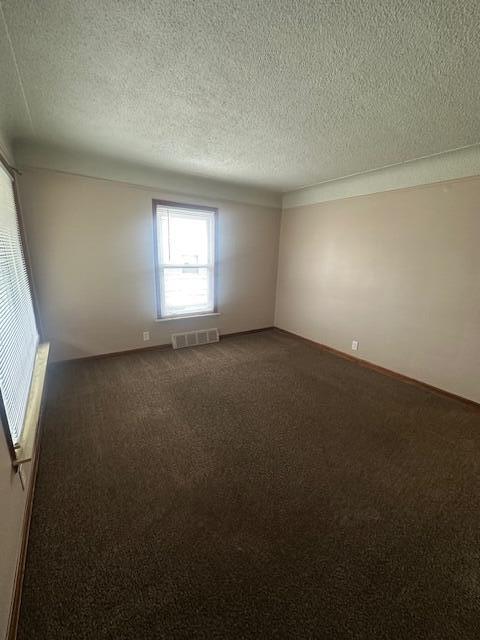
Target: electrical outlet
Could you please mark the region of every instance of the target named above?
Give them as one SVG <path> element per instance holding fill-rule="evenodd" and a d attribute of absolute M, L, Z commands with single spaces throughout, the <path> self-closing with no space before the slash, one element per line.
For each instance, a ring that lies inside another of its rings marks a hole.
<path fill-rule="evenodd" d="M 353 351 L 357 351 L 358 350 L 359 342 L 357 340 L 353 340 L 352 343 L 352 347 L 351 347 Z"/>
<path fill-rule="evenodd" d="M 148 331 L 144 331 L 143 334 L 143 341 L 149 341 L 150 339 L 150 332 Z"/>

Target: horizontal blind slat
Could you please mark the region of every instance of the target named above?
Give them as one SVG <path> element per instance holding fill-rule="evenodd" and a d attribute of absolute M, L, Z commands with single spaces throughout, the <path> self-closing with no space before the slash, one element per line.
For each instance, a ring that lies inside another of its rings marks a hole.
<path fill-rule="evenodd" d="M 26 266 L 23 254 L 12 181 L 10 176 L 4 171 L 0 169 L 0 386 L 8 424 L 14 445 L 19 442 L 24 422 L 36 352 L 39 341 Z"/>

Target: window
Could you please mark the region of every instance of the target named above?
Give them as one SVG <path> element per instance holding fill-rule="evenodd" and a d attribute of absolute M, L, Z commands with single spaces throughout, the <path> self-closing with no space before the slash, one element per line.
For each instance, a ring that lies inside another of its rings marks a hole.
<path fill-rule="evenodd" d="M 157 314 L 159 318 L 169 318 L 200 314 L 211 313 L 216 310 L 215 297 L 215 243 L 216 209 L 158 201 L 153 201 L 157 299 Z"/>
<path fill-rule="evenodd" d="M 39 339 L 26 266 L 22 248 L 22 243 L 17 214 L 14 186 L 12 177 L 0 162 L 0 415 L 11 449 L 19 445 L 22 434 Z"/>

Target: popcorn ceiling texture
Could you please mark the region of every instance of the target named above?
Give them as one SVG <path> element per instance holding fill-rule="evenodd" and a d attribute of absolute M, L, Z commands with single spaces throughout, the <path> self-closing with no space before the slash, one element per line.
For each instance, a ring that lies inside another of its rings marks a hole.
<path fill-rule="evenodd" d="M 0 124 L 15 149 L 30 141 L 104 155 L 169 170 L 266 187 L 283 191 L 480 142 L 480 4 L 475 0 L 422 0 L 339 0 L 324 2 L 301 0 L 236 1 L 120 0 L 3 0 L 4 30 L 7 26 L 19 72 L 14 74 L 13 53 L 2 33 L 0 52 L 5 61 L 0 72 Z"/>

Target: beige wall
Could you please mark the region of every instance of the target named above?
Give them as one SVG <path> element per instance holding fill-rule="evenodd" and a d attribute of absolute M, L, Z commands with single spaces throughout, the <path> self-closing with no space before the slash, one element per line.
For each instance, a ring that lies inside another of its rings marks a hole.
<path fill-rule="evenodd" d="M 224 333 L 254 329 L 273 325 L 280 209 L 261 206 L 181 196 L 156 189 L 44 170 L 25 170 L 20 179 L 20 195 L 45 335 L 52 342 L 52 359 L 74 358 L 170 342 L 171 332 L 216 326 Z M 220 316 L 162 322 L 155 321 L 155 293 L 153 259 L 152 198 L 161 198 L 219 207 L 219 248 L 218 299 Z M 143 342 L 141 333 L 150 330 L 151 342 Z"/>
<path fill-rule="evenodd" d="M 2 425 L 0 425 L 1 432 L 0 437 L 0 581 L 0 638 L 6 638 L 10 610 L 13 594 L 15 576 L 20 550 L 22 528 L 26 504 L 26 500 L 30 478 L 30 462 L 21 466 L 26 482 L 26 487 L 24 491 L 18 474 L 13 471 L 11 460 L 4 435 Z"/>
<path fill-rule="evenodd" d="M 480 177 L 334 201 L 284 210 L 282 218 L 275 322 L 277 326 L 349 353 L 353 339 L 359 339 L 358 357 L 480 402 Z"/>

